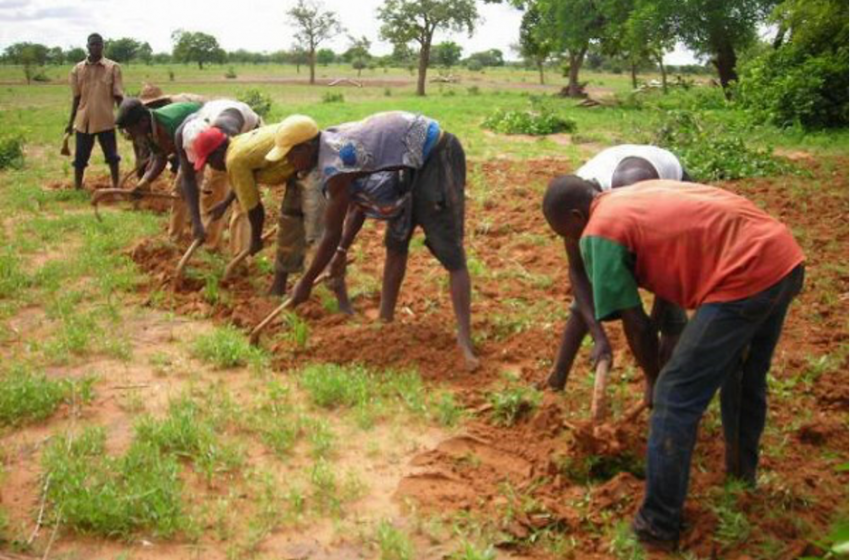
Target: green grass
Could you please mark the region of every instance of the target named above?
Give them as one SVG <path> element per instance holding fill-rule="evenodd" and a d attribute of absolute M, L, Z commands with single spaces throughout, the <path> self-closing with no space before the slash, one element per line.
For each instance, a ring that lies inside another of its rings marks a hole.
<path fill-rule="evenodd" d="M 192 350 L 194 356 L 218 369 L 229 369 L 248 365 L 261 369 L 267 365 L 268 355 L 261 349 L 250 345 L 246 336 L 235 327 L 228 325 L 214 329 L 211 333 L 201 335 L 195 339 Z"/>
<path fill-rule="evenodd" d="M 448 400 L 443 393 L 430 392 L 417 372 L 410 371 L 376 370 L 357 364 L 343 365 L 327 364 L 309 364 L 298 373 L 299 384 L 306 393 L 311 403 L 318 407 L 331 410 L 340 409 L 352 411 L 359 427 L 370 428 L 382 417 L 403 412 L 422 419 L 437 419 L 446 425 L 459 419 L 460 413 L 454 400 Z"/>
<path fill-rule="evenodd" d="M 711 508 L 717 519 L 717 527 L 713 538 L 726 549 L 732 549 L 747 541 L 753 530 L 745 512 L 741 511 L 738 505 L 739 497 L 746 489 L 742 483 L 729 482 L 720 490 L 714 504 Z"/>
<path fill-rule="evenodd" d="M 214 409 L 209 407 L 209 403 L 201 403 L 187 396 L 183 396 L 171 402 L 166 418 L 158 419 L 148 415 L 141 418 L 135 426 L 135 439 L 141 444 L 156 450 L 163 455 L 167 455 L 191 461 L 197 470 L 210 480 L 217 474 L 232 471 L 240 466 L 243 461 L 242 452 L 237 446 L 230 444 L 222 437 L 221 430 L 223 423 L 214 417 Z"/>
<path fill-rule="evenodd" d="M 93 397 L 92 387 L 94 378 L 86 378 L 81 380 L 48 378 L 43 372 L 38 372 L 19 364 L 15 364 L 0 377 L 0 426 L 18 426 L 23 424 L 37 422 L 52 416 L 63 403 L 89 403 Z"/>
<path fill-rule="evenodd" d="M 532 414 L 539 405 L 542 399 L 542 393 L 534 388 L 518 384 L 514 385 L 506 385 L 501 389 L 488 393 L 488 399 L 492 407 L 490 414 L 491 418 L 496 425 L 505 426 L 512 426 L 522 419 Z"/>
<path fill-rule="evenodd" d="M 380 560 L 412 560 L 415 556 L 415 549 L 409 537 L 402 531 L 394 526 L 390 520 L 382 520 L 378 525 L 376 530 L 374 539 L 377 545 Z"/>
<path fill-rule="evenodd" d="M 182 503 L 182 484 L 179 477 L 180 466 L 173 456 L 163 455 L 154 447 L 141 442 L 134 442 L 125 454 L 118 456 L 108 454 L 105 446 L 106 434 L 103 428 L 87 428 L 80 435 L 54 439 L 45 450 L 42 462 L 45 473 L 44 483 L 53 521 L 80 533 L 114 537 L 127 537 L 141 529 L 162 537 L 171 537 L 184 528 L 186 520 Z"/>

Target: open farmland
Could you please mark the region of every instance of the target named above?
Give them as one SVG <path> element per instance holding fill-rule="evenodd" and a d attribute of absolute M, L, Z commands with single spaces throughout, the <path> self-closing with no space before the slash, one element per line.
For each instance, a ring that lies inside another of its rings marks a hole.
<path fill-rule="evenodd" d="M 535 72 L 507 69 L 462 75 L 458 84 L 431 85 L 428 98 L 412 96 L 413 78 L 406 70 L 366 71 L 361 87 L 308 87 L 292 67 L 236 66 L 237 79 L 224 79 L 222 68 L 172 67 L 131 65 L 124 72 L 128 91 L 152 81 L 167 91 L 237 97 L 252 87 L 272 97 L 271 123 L 295 112 L 311 114 L 323 127 L 391 108 L 427 113 L 460 138 L 468 155 L 466 244 L 473 284 L 473 335 L 483 366 L 467 373 L 457 353 L 445 275 L 416 236 L 394 324 L 377 322 L 383 250 L 382 225 L 368 223 L 352 249 L 349 282 L 356 316 L 337 314 L 332 294 L 321 286 L 297 313 L 287 314 L 265 333 L 260 349 L 248 346 L 246 332 L 281 301 L 264 295 L 273 273 L 271 246 L 222 284 L 226 256 L 202 251 L 177 290 L 168 281 L 188 242 L 173 244 L 166 234 L 168 204 L 111 204 L 96 221 L 85 193 L 73 191 L 70 162 L 58 154 L 69 102 L 64 69 L 51 69 L 51 83 L 24 86 L 15 67 L 0 70 L 0 127 L 25 139 L 25 167 L 0 173 L 0 354 L 0 558 L 134 559 L 349 558 L 643 558 L 627 527 L 642 494 L 647 415 L 620 427 L 605 446 L 590 445 L 579 436 L 587 418 L 593 377 L 584 348 L 564 394 L 545 393 L 533 388 L 550 370 L 571 294 L 563 246 L 543 220 L 539 204 L 549 178 L 572 171 L 601 148 L 623 142 L 651 142 L 661 124 L 678 110 L 698 114 L 704 127 L 743 137 L 748 146 L 776 150 L 782 172 L 711 183 L 741 194 L 789 225 L 807 256 L 806 289 L 792 306 L 770 376 L 770 407 L 758 491 L 722 484 L 723 441 L 717 402 L 701 422 L 680 558 L 793 558 L 814 554 L 837 522 L 845 525 L 848 494 L 848 168 L 846 131 L 810 134 L 751 125 L 709 86 L 631 101 L 627 76 L 587 73 L 590 94 L 604 104 L 589 109 L 553 95 L 560 86 L 537 86 Z M 497 134 L 481 125 L 494 110 L 524 110 L 541 104 L 576 123 L 575 132 L 538 137 Z M 611 326 L 615 368 L 609 396 L 615 417 L 640 399 L 643 380 L 618 325 Z M 107 171 L 97 150 L 87 173 L 87 189 L 107 187 Z M 319 71 L 320 82 L 354 73 L 333 65 Z M 282 190 L 266 189 L 267 208 L 276 209 Z M 126 170 L 133 156 L 130 145 L 120 142 Z M 170 177 L 155 188 L 169 189 Z"/>

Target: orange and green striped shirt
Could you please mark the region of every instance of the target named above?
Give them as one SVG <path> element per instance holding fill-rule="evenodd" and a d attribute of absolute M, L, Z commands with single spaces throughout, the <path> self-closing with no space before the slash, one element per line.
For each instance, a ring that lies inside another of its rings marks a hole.
<path fill-rule="evenodd" d="M 744 198 L 719 188 L 665 180 L 654 180 L 600 194 L 592 204 L 588 223 L 580 240 L 580 250 L 593 289 L 595 316 L 601 320 L 641 304 L 638 287 L 643 288 L 670 302 L 691 310 L 705 303 L 732 301 L 749 297 L 775 284 L 805 259 L 787 227 Z"/>

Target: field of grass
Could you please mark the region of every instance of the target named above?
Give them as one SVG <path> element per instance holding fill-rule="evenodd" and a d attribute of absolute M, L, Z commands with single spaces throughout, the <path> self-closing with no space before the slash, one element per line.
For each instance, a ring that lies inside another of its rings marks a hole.
<path fill-rule="evenodd" d="M 151 80 L 165 90 L 226 97 L 256 88 L 274 100 L 269 122 L 303 111 L 327 126 L 388 109 L 421 110 L 461 138 L 469 157 L 467 241 L 474 287 L 474 332 L 485 366 L 472 376 L 456 366 L 444 276 L 417 238 L 395 325 L 375 323 L 382 254 L 379 228 L 369 225 L 352 251 L 351 289 L 357 316 L 345 321 L 330 313 L 327 291 L 319 290 L 310 304 L 272 329 L 262 349 L 248 346 L 243 318 L 277 305 L 262 295 L 271 271 L 269 250 L 231 285 L 218 287 L 222 258 L 207 254 L 191 271 L 199 286 L 176 294 L 156 282 L 157 262 L 183 250 L 166 240 L 164 214 L 116 206 L 95 220 L 86 194 L 69 190 L 71 164 L 57 153 L 70 103 L 65 68 L 47 68 L 51 82 L 24 86 L 20 69 L 0 66 L 0 138 L 23 137 L 25 165 L 0 174 L 0 556 L 82 559 L 413 558 L 645 558 L 626 525 L 640 497 L 645 418 L 629 427 L 628 449 L 612 459 L 576 452 L 573 427 L 585 418 L 592 381 L 588 367 L 578 366 L 565 395 L 550 395 L 530 387 L 549 370 L 565 309 L 564 252 L 539 219 L 539 197 L 549 176 L 568 171 L 605 145 L 653 140 L 659 124 L 683 113 L 697 115 L 708 133 L 792 157 L 778 175 L 722 183 L 787 220 L 810 259 L 807 290 L 793 310 L 786 339 L 776 354 L 762 487 L 755 495 L 719 481 L 722 443 L 718 409 L 712 407 L 704 422 L 696 462 L 683 559 L 824 555 L 834 531 L 846 528 L 847 478 L 847 130 L 813 134 L 754 125 L 709 87 L 630 100 L 628 76 L 586 73 L 592 96 L 606 103 L 590 109 L 552 95 L 564 80 L 551 73 L 542 89 L 534 72 L 505 69 L 461 75 L 457 84 L 431 84 L 427 98 L 413 96 L 414 78 L 404 69 L 364 71 L 365 87 L 307 86 L 305 68 L 236 65 L 237 80 L 223 78 L 228 66 L 126 66 L 128 92 Z M 495 111 L 543 107 L 576 122 L 576 132 L 545 137 L 507 136 L 483 129 L 482 122 Z M 615 414 L 639 397 L 641 380 L 621 332 L 614 329 L 617 370 L 611 396 Z M 96 147 L 87 177 L 101 177 L 108 172 Z M 341 66 L 320 69 L 321 80 L 357 74 Z M 128 142 L 119 141 L 125 167 L 133 158 Z M 138 255 L 151 248 L 163 251 L 147 262 Z M 343 101 L 323 102 L 327 92 L 343 94 Z"/>

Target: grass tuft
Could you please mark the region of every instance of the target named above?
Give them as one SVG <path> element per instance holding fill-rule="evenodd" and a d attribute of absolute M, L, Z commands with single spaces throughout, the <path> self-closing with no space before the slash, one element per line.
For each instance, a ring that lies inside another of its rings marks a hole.
<path fill-rule="evenodd" d="M 217 328 L 210 333 L 199 336 L 195 341 L 193 347 L 193 355 L 205 362 L 211 364 L 218 369 L 227 369 L 249 365 L 261 369 L 268 364 L 268 356 L 263 350 L 250 345 L 246 337 L 235 327 L 229 325 Z"/>
<path fill-rule="evenodd" d="M 101 428 L 89 428 L 77 437 L 57 438 L 45 450 L 43 461 L 47 498 L 56 519 L 60 519 L 63 525 L 81 533 L 112 537 L 126 537 L 139 530 L 149 531 L 160 537 L 171 537 L 185 526 L 181 500 L 182 485 L 179 478 L 180 466 L 173 457 L 159 453 L 155 447 L 136 441 L 123 456 L 115 457 L 108 455 L 105 448 L 105 431 Z"/>

